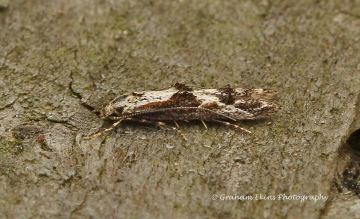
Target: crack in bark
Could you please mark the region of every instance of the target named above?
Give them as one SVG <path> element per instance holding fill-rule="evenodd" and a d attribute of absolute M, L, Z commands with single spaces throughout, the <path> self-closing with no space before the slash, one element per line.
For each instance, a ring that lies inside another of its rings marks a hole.
<path fill-rule="evenodd" d="M 82 95 L 78 92 L 75 91 L 72 86 L 74 79 L 73 75 L 73 71 L 71 69 L 70 73 L 70 77 L 71 81 L 69 82 L 69 86 L 68 86 L 72 94 L 73 94 L 78 98 L 81 100 L 82 99 Z M 92 112 L 94 112 L 95 108 L 87 104 L 86 103 L 81 101 L 81 103 L 80 104 L 86 108 L 88 110 Z M 99 114 L 98 112 L 97 114 Z"/>

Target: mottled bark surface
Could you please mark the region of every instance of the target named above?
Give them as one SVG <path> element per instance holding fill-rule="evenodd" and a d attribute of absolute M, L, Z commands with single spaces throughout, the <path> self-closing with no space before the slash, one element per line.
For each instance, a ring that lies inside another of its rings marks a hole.
<path fill-rule="evenodd" d="M 332 218 L 341 213 L 344 218 L 353 215 L 360 209 L 358 197 L 345 189 L 340 189 L 342 169 L 337 164 L 344 165 L 341 149 L 350 133 L 358 128 L 359 122 L 355 122 L 360 90 L 360 18 L 359 1 L 185 1 L 78 1 L 14 0 L 0 2 L 0 202 L 0 218 L 298 218 Z M 282 110 L 277 116 L 264 120 L 238 123 L 255 134 L 251 136 L 217 124 L 209 124 L 206 130 L 200 122 L 179 123 L 189 141 L 185 141 L 175 132 L 130 122 L 122 124 L 114 131 L 105 136 L 86 141 L 82 137 L 111 124 L 103 121 L 88 108 L 94 107 L 95 111 L 119 94 L 135 91 L 165 88 L 178 81 L 199 88 L 221 87 L 227 84 L 238 87 L 258 87 L 278 90 Z M 311 197 L 315 195 L 330 196 L 327 201 L 277 200 L 280 194 Z M 221 200 L 224 196 L 253 197 L 253 200 Z M 260 196 L 270 200 L 254 200 Z"/>

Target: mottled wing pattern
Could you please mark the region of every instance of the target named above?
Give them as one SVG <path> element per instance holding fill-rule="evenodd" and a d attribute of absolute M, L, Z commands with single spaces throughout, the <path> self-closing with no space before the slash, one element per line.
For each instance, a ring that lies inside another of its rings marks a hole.
<path fill-rule="evenodd" d="M 278 111 L 279 107 L 271 101 L 275 97 L 276 92 L 270 90 L 258 89 L 253 89 L 233 88 L 228 85 L 219 89 L 202 89 L 194 90 L 184 84 L 177 83 L 166 90 L 135 92 L 117 97 L 100 111 L 100 118 L 116 120 L 109 128 L 85 138 L 88 139 L 98 136 L 113 129 L 124 120 L 129 120 L 153 124 L 158 126 L 167 127 L 176 130 L 186 139 L 185 135 L 175 127 L 168 126 L 160 121 L 173 120 L 197 120 L 218 122 L 241 130 L 247 133 L 251 132 L 236 125 L 225 121 L 226 120 L 234 120 L 255 119 L 268 116 Z"/>
<path fill-rule="evenodd" d="M 138 118 L 144 118 L 152 120 L 196 120 L 229 119 L 233 120 L 254 119 L 268 116 L 278 110 L 278 106 L 270 100 L 275 96 L 276 92 L 262 89 L 253 89 L 233 88 L 228 85 L 219 89 L 204 89 L 194 90 L 183 84 L 177 83 L 168 89 L 157 91 L 137 92 L 127 95 L 119 96 L 102 109 L 101 114 L 102 118 L 121 116 L 127 117 L 134 116 Z"/>
<path fill-rule="evenodd" d="M 205 89 L 197 95 L 201 100 L 202 104 L 200 107 L 206 108 L 228 117 L 230 117 L 236 120 L 253 119 L 261 118 L 266 117 L 278 111 L 279 107 L 274 103 L 269 100 L 273 99 L 277 94 L 275 91 L 259 89 L 232 88 L 228 85 L 224 87 L 219 89 Z"/>

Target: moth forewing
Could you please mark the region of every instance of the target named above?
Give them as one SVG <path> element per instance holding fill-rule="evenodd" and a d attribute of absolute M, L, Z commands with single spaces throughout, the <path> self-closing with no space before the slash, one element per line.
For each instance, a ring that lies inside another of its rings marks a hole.
<path fill-rule="evenodd" d="M 191 120 L 212 121 L 228 125 L 248 133 L 252 132 L 230 123 L 228 121 L 244 120 L 261 118 L 269 116 L 277 112 L 279 108 L 276 103 L 271 101 L 276 96 L 277 92 L 271 90 L 259 89 L 232 88 L 228 85 L 219 89 L 200 89 L 194 90 L 183 84 L 178 83 L 167 89 L 156 91 L 149 91 L 135 92 L 117 97 L 99 111 L 101 119 L 111 119 L 117 121 L 110 127 L 93 135 L 86 137 L 88 139 L 98 136 L 115 128 L 122 120 L 128 120 L 152 124 L 157 126 L 170 128 L 176 130 L 185 138 L 185 136 L 178 128 L 167 125 L 161 121 L 178 120 Z"/>

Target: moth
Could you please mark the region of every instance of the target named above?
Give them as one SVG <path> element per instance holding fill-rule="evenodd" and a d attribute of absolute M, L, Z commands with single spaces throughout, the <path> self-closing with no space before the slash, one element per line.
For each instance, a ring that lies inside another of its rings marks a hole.
<path fill-rule="evenodd" d="M 229 85 L 218 89 L 193 89 L 182 83 L 177 83 L 166 89 L 154 91 L 149 91 L 135 92 L 123 95 L 117 97 L 99 111 L 101 119 L 107 119 L 115 121 L 110 127 L 92 135 L 83 138 L 90 139 L 101 135 L 112 130 L 123 121 L 134 121 L 142 123 L 146 123 L 175 130 L 186 139 L 185 135 L 180 130 L 176 121 L 200 120 L 207 129 L 205 121 L 217 122 L 241 130 L 246 133 L 251 134 L 251 132 L 235 124 L 231 123 L 240 120 L 252 120 L 267 117 L 274 114 L 279 110 L 279 106 L 272 101 L 278 92 L 270 90 L 262 89 L 233 88 Z M 176 127 L 167 125 L 165 121 L 174 121 Z"/>

